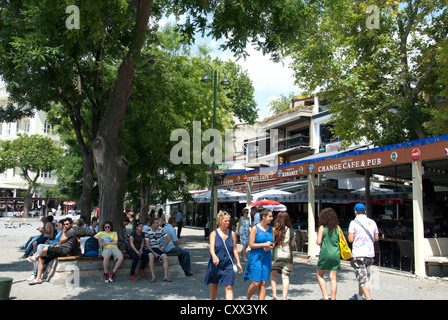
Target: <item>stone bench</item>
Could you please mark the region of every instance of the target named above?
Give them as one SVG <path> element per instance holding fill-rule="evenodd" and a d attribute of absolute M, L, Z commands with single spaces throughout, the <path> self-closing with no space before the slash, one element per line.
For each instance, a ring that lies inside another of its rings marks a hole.
<path fill-rule="evenodd" d="M 86 284 L 94 282 L 99 282 L 103 281 L 103 259 L 101 256 L 95 257 L 69 256 L 56 258 L 47 265 L 47 280 L 54 285 L 65 285 L 68 281 L 72 283 L 78 280 L 77 274 L 79 273 L 79 284 Z M 173 279 L 185 276 L 178 259 L 179 254 L 167 253 L 168 259 L 168 276 Z M 132 259 L 125 253 L 124 259 L 115 276 L 114 281 L 130 281 L 130 271 L 132 263 Z M 163 267 L 161 262 L 156 259 L 154 263 L 154 272 L 157 280 L 162 280 L 163 276 Z M 149 283 L 151 277 L 149 269 L 149 260 L 145 269 L 146 279 Z M 111 257 L 109 264 L 109 272 L 114 267 L 115 261 Z M 139 280 L 141 278 L 138 272 L 141 261 L 140 259 L 136 269 L 136 275 Z"/>
<path fill-rule="evenodd" d="M 428 276 L 443 277 L 448 277 L 448 238 L 424 238 L 424 250 L 425 256 L 426 272 Z"/>

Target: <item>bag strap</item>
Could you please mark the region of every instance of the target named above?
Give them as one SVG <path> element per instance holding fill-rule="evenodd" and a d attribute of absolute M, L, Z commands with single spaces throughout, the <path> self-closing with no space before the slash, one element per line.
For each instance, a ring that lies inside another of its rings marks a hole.
<path fill-rule="evenodd" d="M 360 225 L 368 235 L 372 242 L 374 242 L 374 240 L 372 236 L 362 224 L 362 223 L 356 220 L 353 220 Z"/>
<path fill-rule="evenodd" d="M 230 261 L 231 259 L 232 265 L 235 265 L 231 257 L 226 245 L 225 241 L 221 236 L 221 240 L 222 239 L 226 250 L 228 254 Z M 231 237 L 231 232 L 233 231 L 229 230 L 229 236 L 227 237 Z"/>

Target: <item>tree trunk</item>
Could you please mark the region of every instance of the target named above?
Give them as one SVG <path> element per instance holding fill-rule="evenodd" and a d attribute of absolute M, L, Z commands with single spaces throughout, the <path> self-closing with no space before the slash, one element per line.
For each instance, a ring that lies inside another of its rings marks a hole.
<path fill-rule="evenodd" d="M 140 213 L 139 220 L 144 223 L 145 223 L 148 218 L 149 208 L 149 199 L 150 189 L 151 189 L 150 185 L 144 185 L 141 181 L 140 184 Z"/>
<path fill-rule="evenodd" d="M 92 152 L 87 156 L 83 156 L 83 187 L 82 194 L 78 202 L 78 207 L 81 211 L 81 215 L 87 219 L 86 223 L 90 224 L 91 215 L 91 211 L 94 183 L 94 163 L 93 154 Z"/>
<path fill-rule="evenodd" d="M 119 245 L 123 250 L 123 235 L 122 231 L 124 214 L 123 209 L 126 176 L 128 167 L 128 163 L 124 156 L 119 152 L 118 145 L 119 133 L 124 122 L 125 114 L 127 103 L 131 95 L 131 82 L 134 74 L 137 61 L 132 60 L 139 57 L 146 37 L 146 33 L 152 6 L 152 0 L 141 0 L 132 2 L 137 7 L 135 28 L 136 32 L 135 44 L 131 45 L 128 53 L 120 66 L 114 88 L 112 92 L 100 126 L 92 144 L 95 168 L 97 175 L 99 190 L 99 212 L 101 225 L 106 220 L 111 221 L 114 229 L 117 233 L 119 238 Z"/>
<path fill-rule="evenodd" d="M 122 242 L 123 238 L 122 230 L 123 224 L 123 204 L 124 200 L 126 176 L 128 165 L 127 160 L 119 153 L 117 148 L 106 138 L 99 136 L 94 140 L 93 147 L 95 158 L 95 166 L 98 179 L 98 186 L 100 191 L 99 198 L 99 220 L 100 227 L 106 221 L 110 221 L 113 226 L 113 230 L 117 232 L 120 241 L 119 244 L 123 250 Z"/>

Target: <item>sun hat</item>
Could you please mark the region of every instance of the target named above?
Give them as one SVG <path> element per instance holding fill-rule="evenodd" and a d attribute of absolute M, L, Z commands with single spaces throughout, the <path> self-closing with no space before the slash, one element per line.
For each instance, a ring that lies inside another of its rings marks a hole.
<path fill-rule="evenodd" d="M 360 213 L 365 213 L 366 209 L 365 205 L 361 203 L 359 203 L 355 205 L 354 210 L 355 211 L 359 212 Z"/>

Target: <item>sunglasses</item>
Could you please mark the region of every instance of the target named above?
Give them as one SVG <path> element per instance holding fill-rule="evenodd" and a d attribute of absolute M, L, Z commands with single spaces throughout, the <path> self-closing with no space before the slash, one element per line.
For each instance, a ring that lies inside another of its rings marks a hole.
<path fill-rule="evenodd" d="M 104 226 L 105 229 L 110 229 L 112 227 L 110 226 Z"/>

